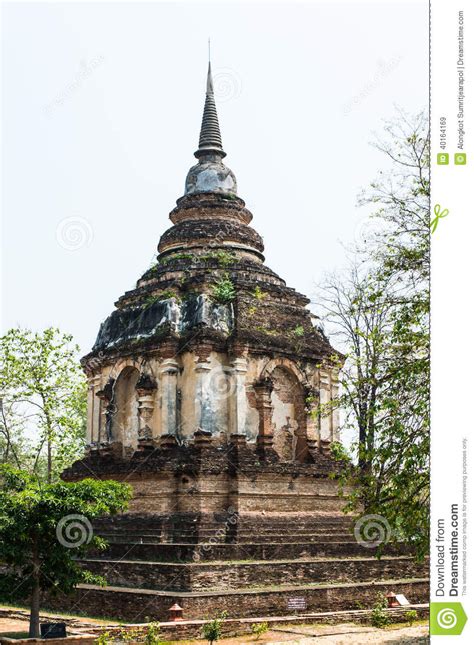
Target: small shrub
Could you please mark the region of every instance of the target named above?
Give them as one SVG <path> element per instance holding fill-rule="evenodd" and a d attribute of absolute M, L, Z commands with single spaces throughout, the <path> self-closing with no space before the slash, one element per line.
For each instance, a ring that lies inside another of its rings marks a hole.
<path fill-rule="evenodd" d="M 293 329 L 293 333 L 295 336 L 300 337 L 304 336 L 305 331 L 304 330 L 303 326 L 299 325 Z"/>
<path fill-rule="evenodd" d="M 178 301 L 182 300 L 180 297 L 175 291 L 168 289 L 156 295 L 149 295 L 144 301 L 144 306 L 146 310 L 157 302 L 169 299 L 174 298 Z"/>
<path fill-rule="evenodd" d="M 102 632 L 101 632 L 96 640 L 97 645 L 109 645 L 107 644 L 111 641 L 110 634 L 108 631 L 104 631 Z"/>
<path fill-rule="evenodd" d="M 204 638 L 208 640 L 209 645 L 212 645 L 220 639 L 222 634 L 222 624 L 228 613 L 224 611 L 213 619 L 205 624 L 202 629 L 202 633 Z"/>
<path fill-rule="evenodd" d="M 213 288 L 212 295 L 215 301 L 221 304 L 226 304 L 230 302 L 235 299 L 236 294 L 234 285 L 227 272 L 218 282 L 216 282 Z"/>
<path fill-rule="evenodd" d="M 188 253 L 175 253 L 175 254 L 159 259 L 159 264 L 165 266 L 170 262 L 184 260 L 188 261 L 192 261 L 195 259 L 195 255 Z"/>
<path fill-rule="evenodd" d="M 371 613 L 370 620 L 372 626 L 378 628 L 383 628 L 390 624 L 390 618 L 385 611 L 388 605 L 387 599 L 385 597 L 382 593 L 379 593 Z"/>
<path fill-rule="evenodd" d="M 180 299 L 179 297 L 174 291 L 170 290 L 166 290 L 160 294 L 159 299 L 161 300 L 174 298 L 178 300 Z"/>
<path fill-rule="evenodd" d="M 224 251 L 218 251 L 215 253 L 215 257 L 217 260 L 219 265 L 223 267 L 227 267 L 231 265 L 235 262 L 235 256 L 232 254 L 228 252 Z"/>
<path fill-rule="evenodd" d="M 148 625 L 144 641 L 145 645 L 159 645 L 163 642 L 160 637 L 160 631 L 159 624 L 155 622 L 152 622 Z"/>
<path fill-rule="evenodd" d="M 136 629 L 129 629 L 122 627 L 112 639 L 112 641 L 130 642 L 137 641 L 141 641 L 141 635 L 140 630 Z"/>
<path fill-rule="evenodd" d="M 269 329 L 263 326 L 256 326 L 255 329 L 257 331 L 264 334 L 271 336 L 278 336 L 278 332 L 275 330 Z"/>
<path fill-rule="evenodd" d="M 139 629 L 128 629 L 124 627 L 112 632 L 106 631 L 101 632 L 95 642 L 98 645 L 108 645 L 121 642 L 125 643 L 138 642 L 142 642 L 146 645 L 163 645 L 159 632 L 159 623 L 151 622 L 147 627 L 145 634 Z"/>
<path fill-rule="evenodd" d="M 409 610 L 405 612 L 405 618 L 409 624 L 411 627 L 418 618 L 418 614 L 416 610 Z"/>
<path fill-rule="evenodd" d="M 235 254 L 222 250 L 217 251 L 213 251 L 200 257 L 204 262 L 214 260 L 222 267 L 227 267 L 233 264 L 236 260 Z"/>
<path fill-rule="evenodd" d="M 143 302 L 143 304 L 144 308 L 148 308 L 153 305 L 153 304 L 159 300 L 159 297 L 150 295 L 148 296 L 147 296 Z"/>
<path fill-rule="evenodd" d="M 267 632 L 269 628 L 268 622 L 263 622 L 261 623 L 255 623 L 251 625 L 252 633 L 257 636 L 256 637 L 257 641 L 260 637 L 260 636 Z"/>
<path fill-rule="evenodd" d="M 256 286 L 254 292 L 254 297 L 258 300 L 263 300 L 266 296 L 265 292 L 258 286 Z"/>

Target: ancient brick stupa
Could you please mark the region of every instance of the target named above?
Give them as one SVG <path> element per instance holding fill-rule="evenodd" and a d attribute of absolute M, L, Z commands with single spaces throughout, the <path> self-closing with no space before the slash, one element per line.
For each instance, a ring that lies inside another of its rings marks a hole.
<path fill-rule="evenodd" d="M 238 193 L 234 173 L 226 167 L 209 66 L 206 97 L 196 164 L 188 171 L 184 193 L 169 216 L 173 224 L 159 239 L 157 261 L 116 304 L 116 308 L 102 325 L 92 351 L 82 361 L 89 380 L 87 455 L 63 474 L 69 480 L 92 476 L 125 480 L 135 488 L 129 513 L 97 523 L 96 528 L 111 541 L 109 550 L 86 563 L 88 568 L 107 575 L 108 589 L 89 587 L 78 603 L 82 609 L 130 620 L 165 619 L 168 608 L 178 601 L 186 617 L 201 617 L 214 609 L 227 609 L 232 616 L 286 613 L 289 596 L 303 597 L 308 609 L 327 608 L 329 601 L 323 582 L 348 575 L 348 566 L 319 565 L 317 558 L 347 552 L 368 555 L 347 532 L 351 520 L 344 516 L 330 446 L 339 436 L 337 409 L 318 416 L 318 406 L 330 402 L 338 392 L 338 371 L 342 356 L 331 347 L 318 321 L 306 307 L 310 300 L 290 287 L 264 263 L 262 238 L 250 225 L 252 217 Z M 338 592 L 343 607 L 352 601 L 352 590 Z M 359 562 L 356 574 L 367 580 L 369 574 Z M 293 559 L 307 557 L 307 564 L 294 566 Z M 365 581 L 369 597 L 376 588 Z"/>
<path fill-rule="evenodd" d="M 169 216 L 173 224 L 159 240 L 157 263 L 140 278 L 135 289 L 124 294 L 117 302 L 115 310 L 102 325 L 92 351 L 82 361 L 89 378 L 89 424 L 90 460 L 101 460 L 134 469 L 138 461 L 154 462 L 163 453 L 195 462 L 193 450 L 211 448 L 225 455 L 231 445 L 245 448 L 260 465 L 272 463 L 310 466 L 326 475 L 332 464 L 324 457 L 332 440 L 338 439 L 338 411 L 318 420 L 315 412 L 320 402 L 327 403 L 338 390 L 338 354 L 331 346 L 307 307 L 309 299 L 292 289 L 264 263 L 262 237 L 249 225 L 253 217 L 238 194 L 235 176 L 223 163 L 224 153 L 209 68 L 205 104 L 196 163 L 189 171 L 185 183 L 185 193 Z M 198 494 L 187 496 L 186 510 L 224 510 L 232 501 L 238 508 L 242 502 L 225 499 L 221 483 L 215 500 L 206 493 L 205 502 Z M 261 510 L 257 499 L 268 499 L 265 491 L 256 491 L 251 510 Z M 292 505 L 301 499 L 297 491 L 289 494 Z M 233 495 L 238 494 L 236 480 L 228 483 Z M 172 494 L 167 502 L 175 510 L 177 501 Z M 290 500 L 281 500 L 283 511 Z"/>

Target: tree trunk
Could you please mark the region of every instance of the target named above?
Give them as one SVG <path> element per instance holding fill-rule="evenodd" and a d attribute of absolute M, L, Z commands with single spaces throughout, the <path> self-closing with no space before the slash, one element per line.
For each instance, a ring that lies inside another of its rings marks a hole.
<path fill-rule="evenodd" d="M 49 434 L 48 432 L 47 449 L 47 482 L 51 484 L 52 463 L 52 456 L 51 439 Z"/>
<path fill-rule="evenodd" d="M 41 394 L 46 421 L 47 435 L 46 434 L 47 446 L 47 482 L 51 484 L 52 474 L 52 443 L 53 431 L 51 419 L 49 413 L 47 409 L 45 394 Z"/>
<path fill-rule="evenodd" d="M 40 605 L 40 590 L 39 577 L 38 572 L 35 572 L 33 579 L 33 586 L 31 596 L 30 621 L 29 626 L 29 638 L 40 638 L 40 623 L 39 619 Z"/>

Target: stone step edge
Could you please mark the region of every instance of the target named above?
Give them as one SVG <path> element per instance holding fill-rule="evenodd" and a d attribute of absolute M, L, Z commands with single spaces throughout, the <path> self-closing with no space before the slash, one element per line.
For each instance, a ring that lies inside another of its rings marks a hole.
<path fill-rule="evenodd" d="M 329 542 L 336 538 L 342 538 L 348 540 L 355 540 L 354 534 L 350 532 L 332 533 L 318 533 L 314 531 L 305 534 L 302 530 L 297 532 L 285 534 L 283 533 L 256 533 L 247 533 L 243 535 L 239 533 L 232 534 L 232 537 L 235 541 L 240 542 L 256 537 L 264 541 L 277 538 L 286 539 L 306 538 L 310 541 L 314 541 L 310 538 L 327 539 Z M 112 541 L 117 538 L 131 537 L 137 540 L 144 539 L 154 539 L 164 543 L 169 542 L 173 542 L 173 535 L 157 535 L 153 533 L 134 533 L 131 531 L 125 531 L 122 533 L 96 533 L 103 539 Z M 229 534 L 213 533 L 181 533 L 175 536 L 182 539 L 191 538 L 199 538 L 202 540 L 224 540 Z"/>
<path fill-rule="evenodd" d="M 93 524 L 94 530 L 99 531 L 112 532 L 133 530 L 131 531 L 151 531 L 163 533 L 180 532 L 215 531 L 230 526 L 241 532 L 251 532 L 256 530 L 269 532 L 284 531 L 297 531 L 301 530 L 308 531 L 316 530 L 333 532 L 334 531 L 348 531 L 352 530 L 355 524 L 354 522 L 342 523 L 324 523 L 304 524 L 287 522 L 283 525 L 279 526 L 271 526 L 259 524 L 244 526 L 238 522 L 234 522 L 230 521 L 214 525 L 208 525 L 198 524 L 191 526 L 184 526 L 180 525 L 172 526 L 157 526 L 152 524 L 128 523 L 113 524 L 109 523 Z"/>
<path fill-rule="evenodd" d="M 109 541 L 110 545 L 120 544 L 141 545 L 161 545 L 181 547 L 205 547 L 210 544 L 213 546 L 243 546 L 256 545 L 269 546 L 273 545 L 277 546 L 288 545 L 310 545 L 357 544 L 357 540 L 355 538 L 347 540 L 334 542 L 329 540 L 325 542 L 314 541 L 298 542 L 227 542 L 223 541 L 219 542 L 213 542 L 209 541 L 193 543 L 194 542 L 179 542 L 151 541 L 142 542 L 128 540 L 126 541 Z M 402 542 L 398 543 L 389 543 L 397 546 L 407 544 Z"/>
<path fill-rule="evenodd" d="M 276 626 L 280 624 L 287 625 L 298 623 L 331 623 L 340 624 L 348 622 L 363 622 L 369 619 L 373 609 L 356 609 L 354 610 L 343 610 L 323 612 L 290 614 L 283 616 L 265 616 L 249 618 L 227 618 L 223 620 L 224 631 L 228 636 L 228 629 L 233 627 L 246 626 L 251 632 L 251 626 L 256 623 L 265 623 Z M 407 611 L 416 610 L 423 616 L 429 616 L 429 603 L 414 603 L 402 607 L 388 608 L 382 610 L 388 616 L 402 618 Z M 180 626 L 187 627 L 201 627 L 209 621 L 202 619 L 188 620 L 184 619 L 176 622 L 163 621 L 159 622 L 160 629 L 169 634 L 180 630 Z M 123 623 L 119 627 L 135 629 L 143 627 L 145 623 Z M 102 628 L 93 628 L 88 630 L 97 634 L 110 626 L 106 626 Z M 235 634 L 241 634 L 246 632 L 237 630 Z M 112 629 L 118 625 L 110 625 Z"/>
<path fill-rule="evenodd" d="M 310 563 L 331 562 L 339 562 L 343 563 L 352 562 L 371 562 L 380 561 L 384 562 L 391 561 L 408 560 L 410 561 L 414 559 L 408 555 L 395 556 L 367 557 L 360 556 L 348 557 L 337 557 L 335 556 L 323 557 L 288 559 L 256 560 L 249 560 L 245 561 L 239 560 L 234 561 L 230 560 L 224 561 L 218 560 L 193 562 L 169 562 L 137 559 L 137 560 L 130 559 L 82 558 L 78 561 L 83 563 L 92 562 L 100 562 L 106 564 L 140 564 L 153 566 L 160 565 L 182 567 L 200 567 L 219 566 L 223 567 L 232 566 L 242 566 L 257 565 L 272 566 L 276 564 L 288 564 L 293 565 Z M 428 558 L 427 557 L 424 563 L 420 561 L 419 565 L 428 563 Z"/>
<path fill-rule="evenodd" d="M 211 546 L 240 546 L 242 545 L 249 546 L 253 545 L 258 546 L 262 545 L 267 546 L 298 545 L 331 544 L 356 544 L 358 543 L 356 539 L 351 540 L 337 541 L 333 541 L 317 543 L 311 541 L 295 542 L 213 542 Z M 161 541 L 149 542 L 141 542 L 129 539 L 125 541 L 119 541 L 111 542 L 110 544 L 148 545 L 161 545 L 181 547 L 204 547 L 209 545 L 210 541 L 198 542 L 165 542 Z M 406 542 L 388 542 L 389 545 L 401 546 L 409 544 Z"/>
<path fill-rule="evenodd" d="M 132 535 L 140 537 L 141 536 L 161 537 L 177 535 L 178 536 L 188 536 L 192 537 L 199 536 L 213 536 L 222 532 L 225 527 L 218 529 L 211 531 L 204 531 L 200 530 L 194 531 L 179 531 L 167 532 L 132 530 L 109 531 L 99 530 L 96 531 L 97 534 L 105 537 L 109 536 Z M 278 531 L 268 532 L 254 530 L 256 531 L 238 531 L 232 532 L 241 537 L 248 537 L 256 534 L 268 537 L 281 536 L 295 536 L 302 535 L 309 536 L 313 535 L 333 537 L 336 536 L 345 536 L 354 535 L 351 530 L 324 531 L 316 530 L 307 530 Z"/>
<path fill-rule="evenodd" d="M 268 616 L 249 618 L 229 618 L 224 620 L 225 623 L 230 624 L 248 623 L 249 624 L 265 622 L 276 624 L 280 622 L 286 623 L 303 622 L 309 619 L 321 620 L 341 617 L 346 620 L 352 616 L 357 617 L 364 617 L 371 614 L 372 609 L 352 609 L 329 612 L 301 613 L 284 616 Z M 59 622 L 65 622 L 68 626 L 86 628 L 93 633 L 100 632 L 111 628 L 124 627 L 140 627 L 145 623 L 125 623 L 87 622 L 86 618 L 72 616 L 54 612 L 42 612 L 40 614 L 40 620 L 47 620 Z M 0 617 L 10 618 L 29 619 L 31 610 L 4 606 L 0 606 Z M 429 603 L 418 603 L 395 608 L 385 608 L 384 612 L 388 614 L 395 614 L 413 609 L 423 611 L 429 611 Z M 179 624 L 200 626 L 209 621 L 204 619 L 200 620 L 179 620 Z M 159 626 L 169 628 L 176 626 L 176 622 L 162 621 Z"/>
<path fill-rule="evenodd" d="M 76 585 L 78 589 L 91 590 L 107 593 L 127 593 L 135 595 L 150 595 L 177 598 L 194 598 L 236 595 L 246 595 L 267 594 L 287 592 L 294 592 L 315 591 L 328 589 L 374 587 L 385 587 L 389 585 L 397 586 L 403 584 L 429 583 L 429 578 L 407 578 L 403 579 L 390 579 L 365 582 L 335 583 L 326 584 L 286 585 L 281 587 L 234 590 L 204 591 L 200 592 L 165 591 L 114 586 L 110 585 L 103 587 L 97 585 L 85 584 Z"/>
<path fill-rule="evenodd" d="M 309 537 L 313 536 L 318 537 L 326 537 L 330 538 L 337 537 L 354 537 L 351 531 L 320 532 L 312 530 L 308 531 L 283 532 L 279 531 L 269 532 L 255 531 L 243 532 L 237 531 L 234 535 L 239 538 L 244 538 L 253 537 L 257 533 L 258 536 L 270 538 L 275 537 L 291 537 L 302 536 Z M 110 537 L 126 536 L 130 535 L 138 538 L 143 537 L 167 537 L 174 535 L 169 533 L 163 534 L 155 532 L 123 531 L 123 533 L 115 532 L 111 532 L 97 531 L 96 533 L 106 539 Z M 175 534 L 183 537 L 193 537 L 212 538 L 221 533 L 220 529 L 208 532 L 202 531 L 193 532 L 177 531 Z"/>

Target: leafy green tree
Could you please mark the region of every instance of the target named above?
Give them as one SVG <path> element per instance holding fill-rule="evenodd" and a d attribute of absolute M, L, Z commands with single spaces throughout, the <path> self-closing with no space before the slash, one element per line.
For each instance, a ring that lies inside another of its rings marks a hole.
<path fill-rule="evenodd" d="M 107 542 L 93 534 L 91 519 L 108 514 L 115 514 L 126 509 L 131 493 L 131 487 L 119 482 L 88 479 L 70 484 L 65 482 L 43 483 L 31 474 L 3 464 L 0 468 L 1 485 L 0 494 L 0 560 L 9 569 L 4 578 L 11 599 L 31 594 L 30 637 L 39 637 L 39 614 L 42 591 L 53 593 L 69 593 L 80 582 L 104 583 L 103 579 L 85 570 L 78 565 L 76 558 L 84 556 L 89 549 L 104 549 Z"/>
<path fill-rule="evenodd" d="M 73 344 L 71 335 L 61 333 L 57 328 L 49 328 L 40 333 L 18 328 L 8 330 L 0 340 L 0 460 L 45 476 L 48 482 L 81 454 L 85 445 L 86 383 L 78 358 L 79 347 Z"/>
<path fill-rule="evenodd" d="M 377 147 L 393 161 L 391 171 L 381 175 L 362 198 L 378 206 L 375 216 L 387 225 L 386 233 L 380 232 L 375 238 L 374 261 L 377 278 L 384 284 L 389 280 L 392 286 L 387 291 L 386 300 L 390 315 L 390 331 L 387 350 L 382 364 L 379 424 L 380 428 L 369 507 L 380 509 L 393 528 L 412 543 L 421 558 L 429 549 L 429 283 L 430 261 L 429 153 L 428 125 L 426 116 L 422 113 L 410 118 L 400 110 L 398 119 L 386 125 L 386 138 L 377 142 Z"/>
<path fill-rule="evenodd" d="M 392 162 L 390 171 L 382 172 L 360 199 L 361 204 L 373 207 L 372 221 L 377 224 L 370 235 L 351 252 L 351 268 L 344 277 L 329 276 L 323 289 L 322 302 L 329 323 L 348 358 L 341 373 L 343 389 L 340 400 L 335 402 L 346 410 L 346 426 L 354 428 L 356 439 L 352 448 L 358 468 L 347 467 L 345 480 L 356 484 L 350 507 L 363 507 L 364 513 L 384 515 L 395 534 L 409 540 L 420 558 L 428 552 L 429 502 L 429 265 L 430 226 L 429 199 L 429 167 L 427 121 L 423 114 L 410 118 L 400 111 L 397 120 L 386 125 L 384 138 L 375 144 Z"/>
<path fill-rule="evenodd" d="M 319 301 L 324 309 L 326 320 L 330 323 L 333 337 L 344 349 L 346 356 L 345 362 L 341 367 L 341 382 L 343 390 L 340 398 L 328 404 L 320 410 L 322 414 L 329 413 L 330 407 L 337 406 L 347 409 L 346 428 L 354 429 L 357 435 L 356 456 L 361 475 L 371 472 L 371 459 L 375 446 L 377 430 L 377 419 L 381 386 L 381 368 L 388 348 L 390 329 L 390 310 L 386 301 L 386 292 L 387 284 L 382 284 L 374 274 L 357 266 L 354 262 L 347 272 L 328 277 Z"/>
<path fill-rule="evenodd" d="M 359 206 L 372 208 L 372 221 L 384 225 L 374 227 L 373 232 L 367 236 L 364 242 L 365 249 L 359 247 L 359 254 L 367 253 L 368 257 L 376 262 L 379 271 L 398 278 L 407 297 L 414 288 L 428 294 L 428 283 L 430 268 L 429 148 L 428 119 L 424 112 L 411 116 L 399 108 L 397 117 L 385 123 L 383 135 L 379 136 L 372 145 L 392 162 L 387 171 L 379 171 L 377 178 L 359 197 Z"/>

